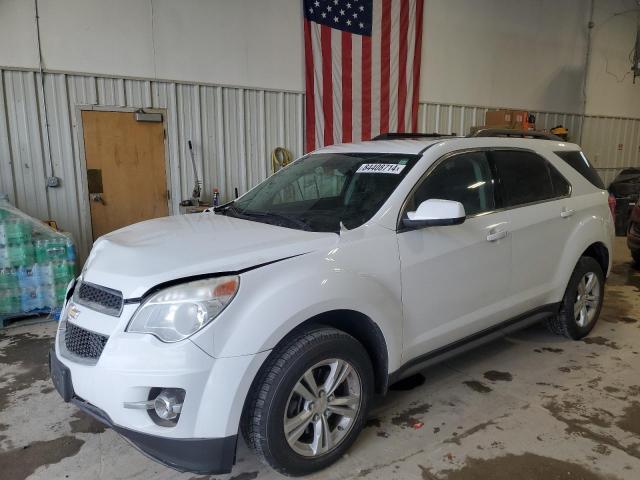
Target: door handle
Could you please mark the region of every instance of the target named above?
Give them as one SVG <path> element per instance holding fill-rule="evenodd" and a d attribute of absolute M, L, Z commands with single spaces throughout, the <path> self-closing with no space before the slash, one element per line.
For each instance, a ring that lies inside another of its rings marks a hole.
<path fill-rule="evenodd" d="M 487 237 L 487 241 L 493 242 L 507 237 L 508 235 L 508 231 L 504 230 L 500 230 L 502 231 L 498 231 L 488 234 Z"/>
<path fill-rule="evenodd" d="M 90 196 L 91 201 L 98 203 L 101 203 L 102 205 L 106 205 L 106 204 L 101 194 L 102 193 L 91 193 Z"/>
<path fill-rule="evenodd" d="M 568 218 L 575 214 L 575 209 L 563 209 L 560 214 L 562 218 Z"/>

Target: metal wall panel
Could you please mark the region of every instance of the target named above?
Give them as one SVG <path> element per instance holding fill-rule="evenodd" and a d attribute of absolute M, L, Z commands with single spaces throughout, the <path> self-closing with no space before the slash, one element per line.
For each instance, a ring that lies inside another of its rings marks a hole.
<path fill-rule="evenodd" d="M 640 167 L 640 119 L 586 116 L 584 119 L 583 148 L 598 170 L 606 185 L 608 185 L 622 169 L 630 167 Z"/>
<path fill-rule="evenodd" d="M 193 184 L 193 175 L 187 140 L 193 141 L 199 179 L 203 182 L 203 198 L 208 201 L 214 188 L 219 189 L 222 200 L 233 198 L 235 187 L 241 194 L 271 174 L 271 153 L 278 145 L 288 148 L 296 158 L 303 153 L 304 97 L 302 93 L 273 91 L 162 81 L 45 72 L 44 84 L 49 126 L 48 144 L 45 127 L 38 72 L 0 68 L 0 191 L 7 193 L 15 205 L 37 218 L 51 218 L 76 237 L 81 258 L 86 257 L 91 244 L 90 218 L 84 187 L 82 128 L 80 114 L 82 108 L 126 109 L 151 108 L 165 110 L 166 146 L 172 213 L 179 212 L 179 200 L 190 197 Z M 582 134 L 582 145 L 607 184 L 626 166 L 640 166 L 640 119 L 583 116 L 569 113 L 535 112 L 539 129 L 561 124 L 568 127 L 575 142 Z M 418 113 L 420 131 L 467 134 L 472 126 L 483 124 L 486 111 L 492 107 L 421 102 Z M 59 188 L 46 189 L 46 177 L 50 174 L 49 151 L 55 174 L 63 180 Z"/>
<path fill-rule="evenodd" d="M 203 198 L 208 201 L 217 187 L 223 200 L 233 198 L 235 187 L 242 194 L 271 174 L 270 152 L 279 145 L 289 149 L 297 157 L 303 153 L 303 97 L 302 93 L 280 92 L 196 84 L 55 73 L 45 73 L 44 83 L 49 125 L 50 150 L 55 174 L 62 179 L 60 188 L 46 189 L 46 179 L 49 174 L 49 151 L 43 113 L 42 96 L 39 89 L 39 72 L 8 69 L 0 71 L 0 191 L 6 193 L 17 207 L 38 218 L 53 218 L 65 230 L 72 233 L 78 244 L 80 257 L 85 259 L 91 244 L 91 232 L 87 201 L 83 187 L 84 182 L 80 111 L 84 108 L 147 108 L 164 109 L 166 116 L 168 167 L 172 212 L 179 212 L 179 200 L 190 197 L 194 182 L 188 143 L 192 140 L 199 180 L 203 182 Z"/>

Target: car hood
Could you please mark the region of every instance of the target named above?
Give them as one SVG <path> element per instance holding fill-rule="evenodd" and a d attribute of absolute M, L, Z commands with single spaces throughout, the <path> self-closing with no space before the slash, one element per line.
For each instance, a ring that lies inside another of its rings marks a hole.
<path fill-rule="evenodd" d="M 125 298 L 137 298 L 153 287 L 162 283 L 196 275 L 234 272 L 324 248 L 330 248 L 340 239 L 337 234 L 297 230 L 210 213 L 174 216 L 151 220 L 132 225 L 103 236 L 96 241 L 83 270 L 83 280 L 121 291 Z"/>

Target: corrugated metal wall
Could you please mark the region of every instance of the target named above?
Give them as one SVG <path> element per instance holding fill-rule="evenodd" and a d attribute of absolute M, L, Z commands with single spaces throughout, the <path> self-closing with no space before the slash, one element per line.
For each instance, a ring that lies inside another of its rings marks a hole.
<path fill-rule="evenodd" d="M 271 169 L 270 153 L 276 146 L 284 146 L 296 156 L 301 155 L 303 147 L 303 97 L 302 93 L 280 92 L 216 86 L 51 73 L 45 73 L 45 93 L 49 123 L 51 154 L 55 175 L 62 177 L 60 188 L 46 188 L 46 179 L 50 172 L 38 72 L 0 69 L 0 192 L 6 192 L 16 206 L 35 217 L 56 219 L 61 228 L 72 233 L 79 244 L 81 258 L 85 257 L 91 244 L 91 233 L 87 202 L 82 192 L 81 139 L 79 134 L 80 108 L 90 107 L 143 108 L 164 109 L 166 113 L 167 145 L 173 213 L 179 211 L 179 201 L 190 196 L 193 185 L 193 177 L 187 142 L 192 139 L 196 156 L 199 179 L 204 180 L 204 198 L 209 198 L 213 188 L 219 188 L 223 199 L 232 197 L 235 187 L 242 193 L 266 177 Z"/>
<path fill-rule="evenodd" d="M 640 167 L 640 119 L 581 115 L 569 113 L 531 111 L 536 117 L 536 127 L 540 129 L 549 129 L 561 124 L 570 130 L 570 141 L 581 144 L 584 150 L 607 186 L 624 167 Z M 419 131 L 430 132 L 467 134 L 472 126 L 482 125 L 486 111 L 497 107 L 457 105 L 434 103 L 422 103 L 419 110 Z"/>
<path fill-rule="evenodd" d="M 640 119 L 588 116 L 584 119 L 582 139 L 582 145 L 591 160 L 598 169 L 601 176 L 606 185 L 610 184 L 618 173 L 624 168 L 631 167 L 640 167 Z"/>
<path fill-rule="evenodd" d="M 190 196 L 193 180 L 187 142 L 190 138 L 194 144 L 199 177 L 204 180 L 204 196 L 208 199 L 214 187 L 219 188 L 223 199 L 232 197 L 235 186 L 242 193 L 270 174 L 270 154 L 275 147 L 283 146 L 298 156 L 303 152 L 303 94 L 299 92 L 270 91 L 219 86 L 58 73 L 45 73 L 45 93 L 50 135 L 45 134 L 42 96 L 39 86 L 39 73 L 31 71 L 0 69 L 0 192 L 6 192 L 14 204 L 34 217 L 55 219 L 62 228 L 71 232 L 78 241 L 81 258 L 85 257 L 92 242 L 87 200 L 84 196 L 79 118 L 80 108 L 147 108 L 162 109 L 166 112 L 167 144 L 173 212 L 177 212 L 179 200 Z M 608 184 L 623 167 L 640 165 L 640 119 L 585 116 L 566 113 L 535 112 L 539 129 L 561 124 L 570 129 L 572 140 L 578 142 L 582 133 L 582 145 Z M 488 107 L 431 103 L 422 103 L 419 110 L 419 131 L 466 134 L 472 125 L 481 125 Z M 50 159 L 63 184 L 58 188 L 46 188 Z"/>

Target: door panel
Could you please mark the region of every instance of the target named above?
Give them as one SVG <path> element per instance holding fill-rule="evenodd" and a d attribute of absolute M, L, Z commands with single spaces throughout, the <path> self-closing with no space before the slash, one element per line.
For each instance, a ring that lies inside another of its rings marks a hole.
<path fill-rule="evenodd" d="M 132 112 L 82 111 L 82 118 L 92 229 L 94 240 L 103 235 L 119 228 L 145 220 L 168 215 L 168 207 L 164 135 L 164 127 L 162 123 L 136 121 Z"/>
<path fill-rule="evenodd" d="M 570 199 L 561 199 L 534 205 L 528 206 L 511 210 L 512 217 L 511 228 L 513 239 L 513 265 L 512 272 L 511 293 L 523 312 L 553 302 L 550 295 L 558 288 L 553 282 L 564 249 L 575 220 L 575 216 L 563 217 L 562 212 L 570 209 Z"/>
<path fill-rule="evenodd" d="M 506 207 L 510 209 L 513 257 L 510 293 L 519 308 L 518 314 L 541 306 L 556 300 L 551 298 L 558 287 L 552 283 L 575 219 L 573 215 L 576 207 L 570 197 L 571 189 L 570 185 L 547 159 L 530 151 L 501 150 L 492 152 L 491 156 L 498 174 Z"/>
<path fill-rule="evenodd" d="M 405 323 L 404 334 L 405 361 L 470 335 L 505 320 L 510 306 L 508 295 L 511 264 L 511 240 L 508 213 L 501 213 L 474 217 L 457 226 L 433 227 L 398 234 L 398 239 L 402 270 L 402 286 Z M 488 236 L 504 230 L 507 236 L 491 241 L 487 240 Z"/>
<path fill-rule="evenodd" d="M 419 182 L 408 202 L 407 210 L 414 210 L 422 202 L 429 199 L 442 199 L 460 202 L 464 206 L 467 217 L 464 223 L 454 226 L 432 227 L 398 233 L 398 240 L 401 263 L 403 306 L 404 310 L 404 352 L 406 361 L 503 321 L 509 308 L 508 290 L 511 267 L 511 241 L 508 212 L 496 211 L 495 179 L 485 152 L 477 151 L 454 154 L 441 160 L 423 181 Z"/>

